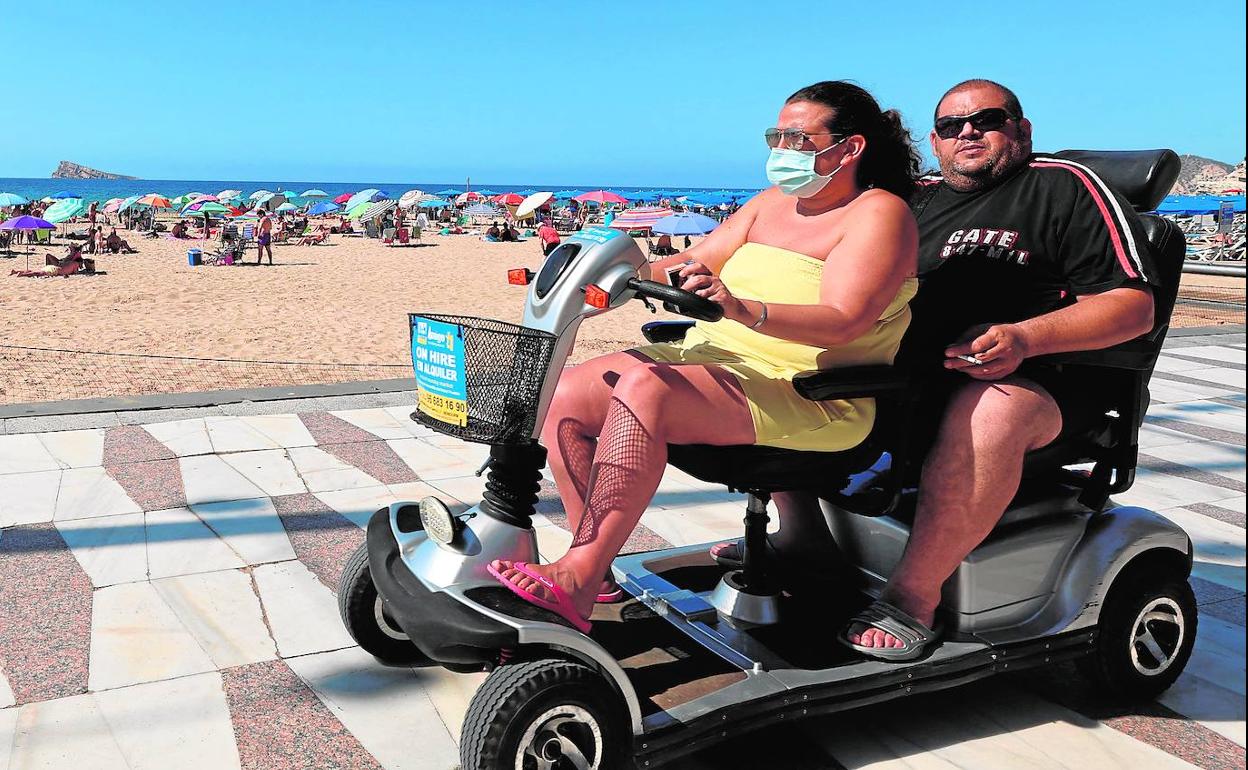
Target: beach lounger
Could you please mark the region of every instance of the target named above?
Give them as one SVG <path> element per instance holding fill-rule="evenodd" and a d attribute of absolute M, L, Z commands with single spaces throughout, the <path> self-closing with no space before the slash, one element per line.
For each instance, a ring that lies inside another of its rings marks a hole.
<path fill-rule="evenodd" d="M 378 238 L 380 234 L 377 224 L 373 219 L 364 224 L 364 236 L 370 238 Z"/>
<path fill-rule="evenodd" d="M 391 245 L 395 241 L 397 234 L 397 228 L 387 228 L 382 231 L 381 237 L 383 244 Z"/>

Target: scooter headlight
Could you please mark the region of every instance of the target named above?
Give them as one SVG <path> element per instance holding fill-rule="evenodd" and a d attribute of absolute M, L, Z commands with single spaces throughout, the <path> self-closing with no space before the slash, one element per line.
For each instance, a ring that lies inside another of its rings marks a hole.
<path fill-rule="evenodd" d="M 454 542 L 458 534 L 460 522 L 455 519 L 446 505 L 436 497 L 429 496 L 422 499 L 419 503 L 419 513 L 424 531 L 435 541 L 448 545 Z"/>

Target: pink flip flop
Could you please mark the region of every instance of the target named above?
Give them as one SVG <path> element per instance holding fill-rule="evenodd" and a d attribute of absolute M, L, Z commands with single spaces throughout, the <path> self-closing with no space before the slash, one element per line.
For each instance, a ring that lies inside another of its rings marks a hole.
<path fill-rule="evenodd" d="M 596 597 L 595 602 L 601 604 L 608 604 L 617 603 L 623 599 L 624 593 L 622 587 L 615 585 L 614 589 L 611 589 L 612 583 L 604 579 L 600 585 L 599 592 Z"/>
<path fill-rule="evenodd" d="M 529 569 L 529 564 L 524 562 L 512 562 L 511 568 L 540 583 L 556 598 L 552 602 L 522 589 L 506 578 L 491 564 L 487 565 L 487 571 L 512 592 L 522 599 L 536 606 L 553 612 L 566 620 L 583 633 L 589 634 L 592 623 L 578 615 L 566 593 L 547 578 Z"/>

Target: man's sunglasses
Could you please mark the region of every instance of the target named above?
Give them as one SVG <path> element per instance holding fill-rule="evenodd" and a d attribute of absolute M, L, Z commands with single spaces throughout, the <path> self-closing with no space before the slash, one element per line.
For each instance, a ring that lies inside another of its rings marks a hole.
<path fill-rule="evenodd" d="M 801 129 L 791 128 L 785 129 L 769 128 L 764 131 L 764 137 L 768 147 L 773 148 L 782 147 L 786 149 L 801 149 L 810 138 L 817 135 L 840 136 L 845 135 L 832 132 L 805 132 Z"/>
<path fill-rule="evenodd" d="M 953 139 L 959 135 L 966 123 L 970 123 L 975 130 L 981 132 L 999 130 L 1009 121 L 1017 119 L 1003 108 L 987 108 L 965 116 L 948 116 L 940 117 L 935 120 L 934 129 L 938 137 L 942 139 Z"/>

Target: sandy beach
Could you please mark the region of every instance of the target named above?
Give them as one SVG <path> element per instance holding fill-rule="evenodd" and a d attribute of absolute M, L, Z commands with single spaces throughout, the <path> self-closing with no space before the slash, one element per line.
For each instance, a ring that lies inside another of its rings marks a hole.
<path fill-rule="evenodd" d="M 97 264 L 103 275 L 31 279 L 7 275 L 26 266 L 25 245 L 0 261 L 0 403 L 410 377 L 406 313 L 418 310 L 520 321 L 525 291 L 506 282 L 507 268 L 540 266 L 540 242 L 486 243 L 474 235 L 426 235 L 420 245 L 387 246 L 374 239 L 334 235 L 324 246 L 274 245 L 275 266 L 256 266 L 252 250 L 245 266 L 188 266 L 186 251 L 200 242 L 165 238 L 148 239 L 120 230 L 141 253 L 98 256 Z M 638 302 L 583 323 L 573 362 L 642 342 L 639 326 L 654 317 Z M 1174 326 L 1206 326 L 1243 321 L 1221 309 L 1184 306 L 1176 313 Z M 1243 279 L 1186 275 L 1183 284 L 1219 290 L 1243 290 Z M 147 356 L 300 363 L 243 364 L 151 358 Z M 17 346 L 130 356 L 15 350 Z M 33 251 L 31 265 L 41 265 L 46 248 Z M 62 238 L 51 252 L 63 254 Z"/>

